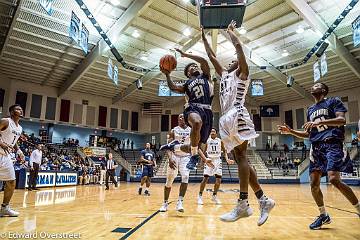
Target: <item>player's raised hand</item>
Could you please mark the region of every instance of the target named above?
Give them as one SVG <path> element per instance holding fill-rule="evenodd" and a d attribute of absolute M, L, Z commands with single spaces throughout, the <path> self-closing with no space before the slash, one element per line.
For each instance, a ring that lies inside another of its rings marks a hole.
<path fill-rule="evenodd" d="M 170 75 L 170 71 L 167 70 L 161 67 L 160 66 L 160 70 L 163 74 L 168 75 Z"/>
<path fill-rule="evenodd" d="M 277 128 L 278 126 L 278 131 L 282 134 L 290 134 L 291 130 L 291 129 L 288 125 L 284 123 L 283 125 L 278 125 Z"/>
<path fill-rule="evenodd" d="M 230 166 L 231 165 L 235 164 L 235 161 L 231 159 L 228 159 L 227 162 Z"/>
<path fill-rule="evenodd" d="M 184 52 L 180 49 L 179 48 L 175 48 L 175 51 L 179 52 L 181 55 L 181 57 L 186 57 L 187 56 L 185 52 Z"/>
<path fill-rule="evenodd" d="M 236 27 L 236 21 L 232 20 L 228 26 L 227 31 L 234 31 L 234 30 Z"/>

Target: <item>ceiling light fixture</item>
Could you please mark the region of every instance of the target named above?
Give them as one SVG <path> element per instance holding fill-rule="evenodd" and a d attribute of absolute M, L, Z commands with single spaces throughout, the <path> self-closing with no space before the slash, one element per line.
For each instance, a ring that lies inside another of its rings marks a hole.
<path fill-rule="evenodd" d="M 191 34 L 191 32 L 189 28 L 187 28 L 183 31 L 183 35 L 187 37 L 189 37 Z"/>
<path fill-rule="evenodd" d="M 243 27 L 242 26 L 239 30 L 239 34 L 243 35 L 247 33 L 247 30 Z"/>
<path fill-rule="evenodd" d="M 121 3 L 120 2 L 119 0 L 112 0 L 110 1 L 112 5 L 117 6 Z"/>
<path fill-rule="evenodd" d="M 289 52 L 285 49 L 286 50 L 283 50 L 282 56 L 285 57 L 289 56 Z"/>
<path fill-rule="evenodd" d="M 132 32 L 132 36 L 135 38 L 137 38 L 141 35 L 140 34 L 137 30 L 134 30 L 133 34 Z"/>
<path fill-rule="evenodd" d="M 304 29 L 302 25 L 299 25 L 296 31 L 296 33 L 300 34 L 304 33 L 305 30 Z"/>

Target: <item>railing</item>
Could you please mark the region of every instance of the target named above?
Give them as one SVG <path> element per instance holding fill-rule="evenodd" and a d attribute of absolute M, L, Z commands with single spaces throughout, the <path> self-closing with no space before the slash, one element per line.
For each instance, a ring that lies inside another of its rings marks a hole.
<path fill-rule="evenodd" d="M 310 159 L 308 158 L 307 158 L 305 160 L 301 162 L 298 166 L 298 176 L 299 176 L 306 170 L 310 163 Z"/>
<path fill-rule="evenodd" d="M 123 158 L 122 158 L 120 154 L 112 149 L 110 150 L 113 155 L 115 160 L 130 173 L 131 176 L 135 175 L 134 174 L 132 170 L 133 169 L 131 164 Z"/>

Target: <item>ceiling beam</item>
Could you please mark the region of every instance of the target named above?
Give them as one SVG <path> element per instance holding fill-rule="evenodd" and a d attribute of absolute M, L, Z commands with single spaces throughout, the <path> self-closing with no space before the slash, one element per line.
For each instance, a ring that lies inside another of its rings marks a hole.
<path fill-rule="evenodd" d="M 7 31 L 5 40 L 0 50 L 0 60 L 3 54 L 7 44 L 9 40 L 16 23 L 17 20 L 19 16 L 21 7 L 21 1 L 19 0 L 17 0 L 16 5 L 14 7 L 14 12 L 11 21 L 11 23 Z"/>
<path fill-rule="evenodd" d="M 251 51 L 251 49 L 247 46 L 243 44 L 243 50 L 245 55 L 250 62 L 255 65 L 260 66 L 267 66 L 271 65 L 268 61 L 259 56 L 255 53 Z M 273 68 L 267 67 L 264 71 L 271 75 L 273 77 L 277 80 L 281 82 L 282 84 L 287 85 L 287 76 L 284 74 L 279 70 L 274 67 Z M 306 91 L 300 86 L 299 86 L 295 81 L 292 86 L 292 87 L 288 89 L 293 91 L 302 97 L 306 98 L 310 100 L 313 100 L 311 94 Z M 231 42 L 231 40 L 229 36 L 224 30 L 220 30 L 222 34 L 227 40 Z"/>
<path fill-rule="evenodd" d="M 135 82 L 132 84 L 126 89 L 124 91 L 119 93 L 112 99 L 112 103 L 114 104 L 118 102 L 123 100 L 137 90 L 136 84 Z M 144 86 L 153 79 L 156 78 L 160 77 L 162 74 L 162 73 L 157 71 L 155 72 L 150 72 L 146 74 L 141 78 L 143 86 Z M 201 33 L 199 33 L 196 35 L 182 47 L 182 51 L 186 52 L 187 51 L 197 43 L 201 38 Z"/>
<path fill-rule="evenodd" d="M 109 39 L 113 41 L 115 45 L 117 36 L 123 33 L 135 18 L 141 14 L 154 0 L 135 0 L 128 8 L 120 17 L 110 29 L 107 33 Z M 67 91 L 71 89 L 80 79 L 91 67 L 96 61 L 103 53 L 107 47 L 107 45 L 103 39 L 101 39 L 94 49 L 93 49 L 73 72 L 68 79 L 64 82 L 63 86 L 59 89 L 58 94 L 59 96 L 63 94 Z"/>
<path fill-rule="evenodd" d="M 324 34 L 329 28 L 325 22 L 318 15 L 307 3 L 306 1 L 302 0 L 286 0 L 287 3 L 312 27 L 314 31 L 319 31 Z M 360 80 L 360 64 L 344 45 L 334 33 L 328 39 L 330 43 L 330 46 L 332 49 L 342 60 Z"/>

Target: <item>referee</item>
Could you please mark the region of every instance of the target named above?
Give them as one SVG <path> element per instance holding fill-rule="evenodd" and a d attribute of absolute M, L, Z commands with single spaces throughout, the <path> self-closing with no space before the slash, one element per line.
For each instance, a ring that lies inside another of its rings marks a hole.
<path fill-rule="evenodd" d="M 38 190 L 38 188 L 36 188 L 38 174 L 42 159 L 42 146 L 43 145 L 39 144 L 35 147 L 37 148 L 31 153 L 30 160 L 30 175 L 28 189 L 30 191 L 34 190 Z"/>
<path fill-rule="evenodd" d="M 111 178 L 111 180 L 115 185 L 116 188 L 118 185 L 116 180 L 115 179 L 115 170 L 117 166 L 116 162 L 113 159 L 112 153 L 109 153 L 108 156 L 108 158 L 106 162 L 106 186 L 105 190 L 109 190 L 109 178 Z"/>

